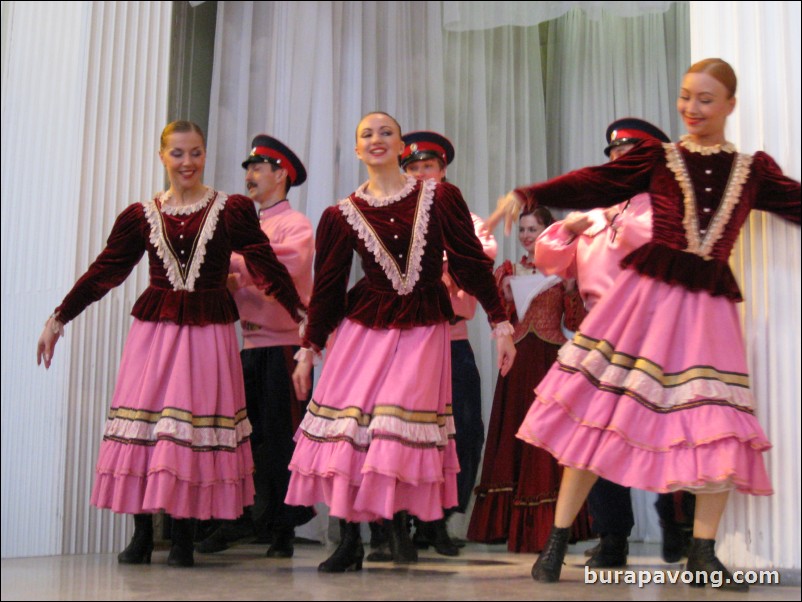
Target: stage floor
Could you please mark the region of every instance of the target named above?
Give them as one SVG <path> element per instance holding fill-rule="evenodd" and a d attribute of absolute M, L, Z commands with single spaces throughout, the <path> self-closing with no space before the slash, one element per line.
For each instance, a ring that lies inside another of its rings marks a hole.
<path fill-rule="evenodd" d="M 166 565 L 167 550 L 156 550 L 151 566 L 119 566 L 114 555 L 61 556 L 2 560 L 2 600 L 409 600 L 743 600 L 800 600 L 800 586 L 754 585 L 748 594 L 729 593 L 710 588 L 698 589 L 679 583 L 663 585 L 611 584 L 585 584 L 583 550 L 596 542 L 587 542 L 571 547 L 560 583 L 539 585 L 530 578 L 530 568 L 536 556 L 508 554 L 503 545 L 491 546 L 469 543 L 458 558 L 445 558 L 431 551 L 421 552 L 420 563 L 407 567 L 365 562 L 362 572 L 331 575 L 318 573 L 316 567 L 328 554 L 322 545 L 297 545 L 294 558 L 287 560 L 265 558 L 266 546 L 242 545 L 214 555 L 195 554 L 196 566 L 190 569 L 171 568 Z M 657 545 L 632 544 L 629 569 L 636 571 L 649 571 L 652 577 L 659 571 L 680 570 L 681 564 L 669 565 L 659 559 Z"/>

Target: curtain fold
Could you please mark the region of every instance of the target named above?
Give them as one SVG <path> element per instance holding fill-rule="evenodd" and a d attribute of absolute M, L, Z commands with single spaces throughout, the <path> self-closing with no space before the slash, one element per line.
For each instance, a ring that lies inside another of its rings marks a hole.
<path fill-rule="evenodd" d="M 689 63 L 688 24 L 688 3 L 674 3 L 668 12 L 631 18 L 623 18 L 605 14 L 595 21 L 576 8 L 548 24 L 548 43 L 546 75 L 549 157 L 548 176 L 552 177 L 583 166 L 600 163 L 605 160 L 603 153 L 606 127 L 615 119 L 630 116 L 646 119 L 664 130 L 670 138 L 676 139 L 681 131 L 675 103 L 680 78 Z"/>

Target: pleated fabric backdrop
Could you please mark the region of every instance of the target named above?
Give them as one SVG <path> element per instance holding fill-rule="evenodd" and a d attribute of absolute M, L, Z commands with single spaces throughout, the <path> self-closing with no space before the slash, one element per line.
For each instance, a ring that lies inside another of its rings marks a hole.
<path fill-rule="evenodd" d="M 103 247 L 116 215 L 130 203 L 143 200 L 163 187 L 163 171 L 157 155 L 159 134 L 166 120 L 172 2 L 15 2 L 3 3 L 2 88 L 2 557 L 113 551 L 121 548 L 126 537 L 124 520 L 89 506 L 94 464 L 124 340 L 130 325 L 129 309 L 147 281 L 147 267 L 139 267 L 126 282 L 67 326 L 65 338 L 59 342 L 50 371 L 35 367 L 34 350 L 45 319 Z"/>

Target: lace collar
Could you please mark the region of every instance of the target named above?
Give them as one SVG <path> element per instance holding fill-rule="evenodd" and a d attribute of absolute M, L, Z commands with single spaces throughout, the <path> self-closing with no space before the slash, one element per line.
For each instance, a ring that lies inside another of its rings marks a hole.
<path fill-rule="evenodd" d="M 690 135 L 687 134 L 680 137 L 680 144 L 689 151 L 693 153 L 698 153 L 704 155 L 708 155 L 717 154 L 721 152 L 733 153 L 737 150 L 734 144 L 727 142 L 710 146 L 703 146 L 695 142 L 691 139 Z"/>
<path fill-rule="evenodd" d="M 357 197 L 365 201 L 372 207 L 382 207 L 387 206 L 407 197 L 411 193 L 418 181 L 417 179 L 411 176 L 406 176 L 406 184 L 399 192 L 394 195 L 386 197 L 373 197 L 365 192 L 369 182 L 366 182 L 359 186 L 355 192 Z"/>
<path fill-rule="evenodd" d="M 162 192 L 159 196 L 159 204 L 161 212 L 168 215 L 188 215 L 196 212 L 206 207 L 210 201 L 214 197 L 215 191 L 211 188 L 206 186 L 206 192 L 198 201 L 190 205 L 180 206 L 173 206 L 168 204 L 168 200 L 173 196 L 169 191 Z"/>

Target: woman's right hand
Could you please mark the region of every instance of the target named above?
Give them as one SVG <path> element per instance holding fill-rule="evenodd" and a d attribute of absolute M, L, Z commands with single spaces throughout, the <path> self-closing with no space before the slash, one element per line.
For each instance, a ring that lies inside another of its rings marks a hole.
<path fill-rule="evenodd" d="M 485 236 L 491 234 L 502 219 L 504 220 L 504 231 L 506 236 L 510 236 L 512 229 L 512 225 L 517 219 L 522 207 L 522 202 L 518 196 L 514 191 L 510 191 L 504 196 L 499 198 L 497 202 L 497 206 L 493 213 L 485 220 L 484 226 L 480 229 L 480 233 Z"/>
<path fill-rule="evenodd" d="M 308 396 L 311 386 L 311 375 L 313 367 L 313 358 L 314 352 L 307 349 L 305 353 L 301 353 L 293 374 L 292 378 L 297 400 L 306 400 Z"/>
<path fill-rule="evenodd" d="M 47 321 L 38 341 L 37 348 L 37 365 L 41 365 L 43 359 L 46 370 L 49 369 L 52 359 L 56 343 L 60 337 L 63 330 L 63 326 L 53 315 Z"/>

